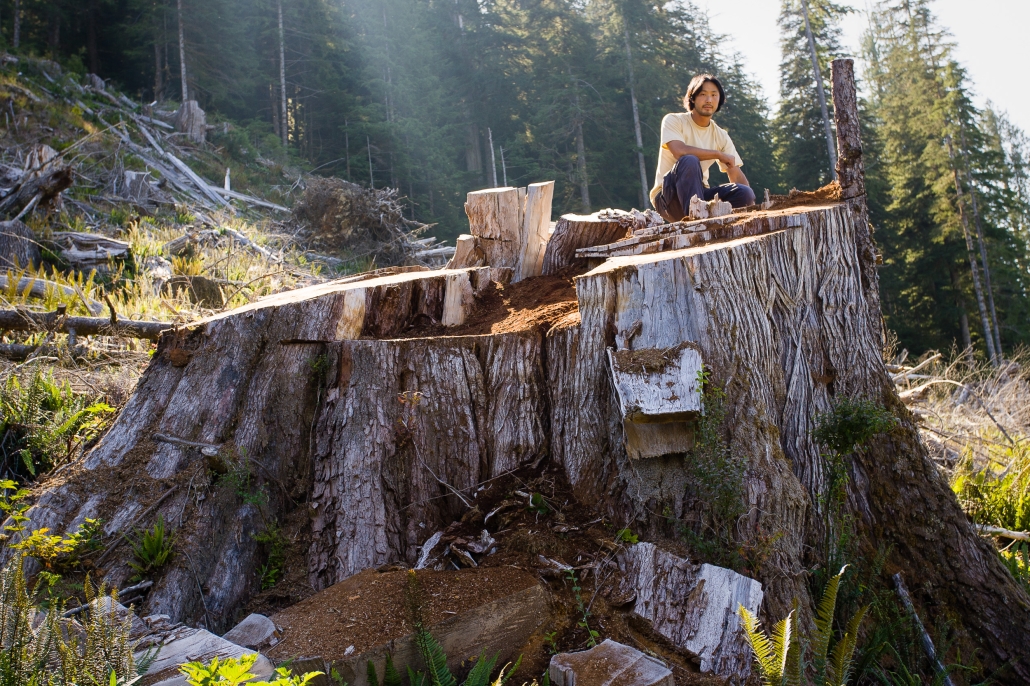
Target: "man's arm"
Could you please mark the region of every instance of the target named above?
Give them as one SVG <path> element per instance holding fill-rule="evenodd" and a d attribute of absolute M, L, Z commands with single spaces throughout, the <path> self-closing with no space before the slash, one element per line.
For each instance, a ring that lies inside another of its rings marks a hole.
<path fill-rule="evenodd" d="M 749 187 L 750 185 L 741 168 L 735 165 L 728 165 L 727 174 L 729 178 L 730 182 L 740 185 Z"/>
<path fill-rule="evenodd" d="M 717 160 L 727 167 L 726 173 L 730 181 L 739 185 L 749 186 L 749 182 L 739 166 L 736 166 L 736 156 L 718 151 L 690 146 L 681 141 L 672 140 L 665 144 L 667 148 L 677 160 L 684 155 L 695 155 L 700 161 L 711 160 Z"/>
<path fill-rule="evenodd" d="M 735 165 L 735 161 L 734 157 L 720 151 L 690 146 L 683 142 L 678 140 L 673 140 L 666 143 L 665 146 L 673 155 L 676 160 L 685 155 L 692 155 L 697 157 L 700 161 L 713 160 L 718 160 L 729 166 Z"/>

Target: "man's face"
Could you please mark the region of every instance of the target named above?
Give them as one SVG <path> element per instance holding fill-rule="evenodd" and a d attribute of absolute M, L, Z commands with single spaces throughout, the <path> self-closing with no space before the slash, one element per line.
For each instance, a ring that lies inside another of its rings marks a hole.
<path fill-rule="evenodd" d="M 719 104 L 719 92 L 716 86 L 711 81 L 706 81 L 695 97 L 694 102 L 694 109 L 703 116 L 710 117 L 714 115 Z"/>

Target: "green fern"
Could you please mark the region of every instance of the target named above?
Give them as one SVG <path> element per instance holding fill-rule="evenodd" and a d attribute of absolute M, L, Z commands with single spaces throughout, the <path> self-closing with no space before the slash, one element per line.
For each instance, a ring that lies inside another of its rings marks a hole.
<path fill-rule="evenodd" d="M 368 661 L 367 666 L 367 675 L 369 686 L 402 686 L 402 680 L 393 663 L 391 655 L 387 653 L 384 670 L 384 677 L 382 683 L 379 682 L 375 666 L 372 661 Z"/>
<path fill-rule="evenodd" d="M 764 686 L 801 686 L 803 670 L 802 665 L 803 653 L 802 642 L 797 629 L 796 608 L 774 626 L 771 638 L 763 632 L 756 617 L 741 605 L 738 610 L 747 641 L 753 652 Z M 857 645 L 858 629 L 869 607 L 861 608 L 849 622 L 847 629 L 830 652 L 837 595 L 846 567 L 830 580 L 817 608 L 814 633 L 810 642 L 813 654 L 814 674 L 813 683 L 819 686 L 845 686 L 851 675 L 854 655 Z"/>

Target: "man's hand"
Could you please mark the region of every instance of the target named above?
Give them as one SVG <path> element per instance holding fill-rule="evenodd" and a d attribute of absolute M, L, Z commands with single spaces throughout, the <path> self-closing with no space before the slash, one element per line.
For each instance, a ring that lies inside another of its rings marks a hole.
<path fill-rule="evenodd" d="M 736 158 L 732 155 L 724 153 L 719 153 L 719 159 L 723 164 L 729 168 L 736 168 Z"/>

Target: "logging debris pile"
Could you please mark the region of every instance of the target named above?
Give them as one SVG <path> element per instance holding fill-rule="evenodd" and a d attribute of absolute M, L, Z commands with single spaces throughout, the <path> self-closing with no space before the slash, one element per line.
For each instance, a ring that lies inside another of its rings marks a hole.
<path fill-rule="evenodd" d="M 138 344 L 127 329 L 119 335 L 75 335 L 62 322 L 63 315 L 95 317 L 91 330 L 109 321 L 136 319 L 178 325 L 282 291 L 313 284 L 368 267 L 399 264 L 440 265 L 449 251 L 432 245 L 434 238 L 417 237 L 429 227 L 404 219 L 400 200 L 393 189 L 366 189 L 338 180 L 315 177 L 294 166 L 276 140 L 228 122 L 187 116 L 190 131 L 178 131 L 184 121 L 177 103 L 139 104 L 93 75 L 83 78 L 50 61 L 4 55 L 0 57 L 0 101 L 7 126 L 0 138 L 0 219 L 15 219 L 0 225 L 0 307 L 51 315 L 48 326 L 4 327 L 0 357 L 21 361 L 34 354 L 82 359 L 130 353 L 145 354 L 149 344 Z M 306 218 L 317 215 L 320 220 L 314 228 Z M 299 199 L 295 214 L 287 207 Z"/>
<path fill-rule="evenodd" d="M 293 209 L 293 217 L 299 226 L 295 234 L 313 249 L 334 254 L 346 254 L 354 261 L 368 261 L 371 265 L 387 266 L 411 264 L 438 266 L 453 253 L 452 249 L 435 244 L 436 238 L 420 238 L 431 226 L 404 217 L 404 209 L 396 188 L 370 189 L 336 178 L 311 178 Z"/>

